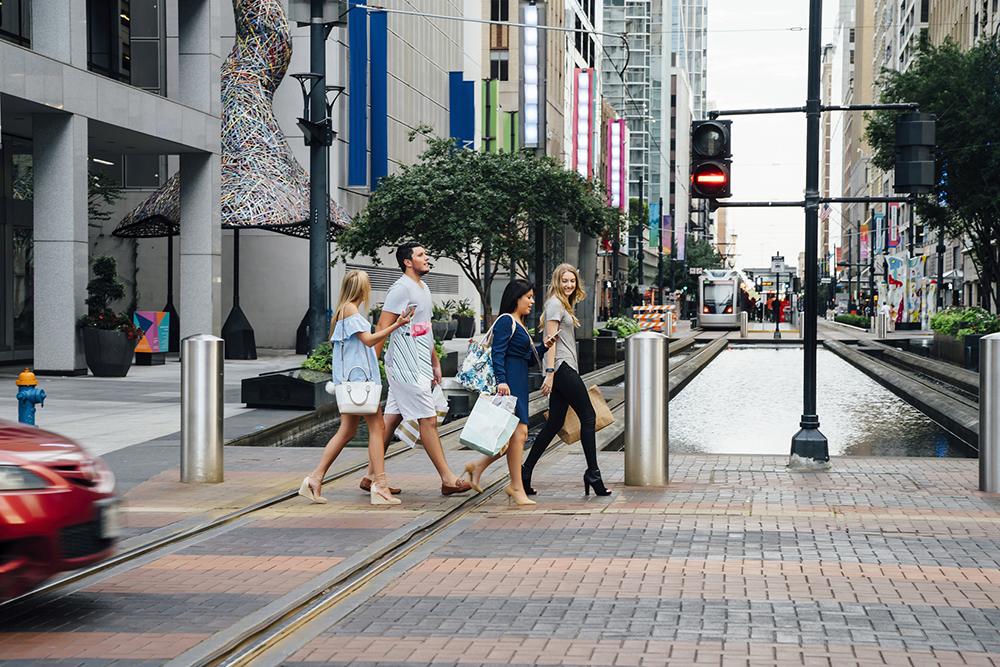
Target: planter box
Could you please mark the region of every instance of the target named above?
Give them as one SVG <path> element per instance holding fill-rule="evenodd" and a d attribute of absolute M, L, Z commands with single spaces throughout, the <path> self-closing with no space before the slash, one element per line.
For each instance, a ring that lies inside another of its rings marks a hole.
<path fill-rule="evenodd" d="M 328 374 L 300 368 L 262 374 L 256 377 L 244 379 L 241 384 L 241 401 L 251 408 L 267 408 L 313 410 L 321 406 L 334 404 L 336 399 L 325 391 L 326 382 L 330 379 Z"/>
<path fill-rule="evenodd" d="M 444 341 L 448 330 L 448 321 L 432 321 L 432 330 L 434 339 Z"/>
<path fill-rule="evenodd" d="M 581 375 L 592 372 L 596 369 L 596 339 L 590 338 L 586 339 L 581 339 L 577 341 L 579 369 Z"/>
<path fill-rule="evenodd" d="M 120 331 L 98 329 L 94 327 L 83 327 L 83 334 L 86 362 L 92 374 L 99 377 L 122 377 L 126 376 L 132 364 L 134 352 L 138 339 L 129 340 L 126 334 Z"/>
<path fill-rule="evenodd" d="M 455 336 L 457 332 L 458 324 L 457 320 L 451 319 L 447 324 L 447 331 L 444 340 L 452 340 Z"/>
<path fill-rule="evenodd" d="M 458 351 L 447 352 L 442 360 L 440 360 L 443 377 L 453 377 L 457 375 L 458 371 Z"/>
<path fill-rule="evenodd" d="M 616 363 L 617 357 L 617 338 L 608 336 L 601 336 L 595 340 L 595 347 L 596 367 L 601 368 Z"/>
<path fill-rule="evenodd" d="M 973 371 L 978 371 L 979 365 L 979 342 L 982 336 L 977 334 L 969 335 L 958 338 L 934 332 L 934 357 Z"/>
<path fill-rule="evenodd" d="M 461 338 L 470 338 L 474 336 L 475 332 L 475 317 L 456 316 L 455 317 L 457 324 L 456 337 Z"/>

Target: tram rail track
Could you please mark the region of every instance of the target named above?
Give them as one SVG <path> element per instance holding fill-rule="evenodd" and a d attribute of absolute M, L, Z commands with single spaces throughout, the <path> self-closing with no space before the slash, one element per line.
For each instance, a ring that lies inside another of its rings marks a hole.
<path fill-rule="evenodd" d="M 287 491 L 248 505 L 197 525 L 189 527 L 155 538 L 116 554 L 110 558 L 90 566 L 70 573 L 23 594 L 0 603 L 0 618 L 14 618 L 22 610 L 28 608 L 34 602 L 61 591 L 71 594 L 70 587 L 80 588 L 103 574 L 176 546 L 194 538 L 205 536 L 226 527 L 234 522 L 298 497 L 297 488 Z M 624 375 L 624 362 L 619 362 L 586 374 L 583 378 L 587 384 L 608 384 Z M 326 484 L 355 475 L 367 469 L 367 464 L 363 463 L 332 473 L 323 479 Z M 539 416 L 547 407 L 547 399 L 538 392 L 533 392 L 529 400 L 529 413 L 532 417 Z M 466 422 L 464 418 L 440 426 L 439 432 L 442 439 L 459 433 Z M 673 355 L 694 345 L 696 336 L 690 336 L 670 343 L 670 354 Z M 397 446 L 386 453 L 386 459 L 414 453 L 412 449 L 404 446 Z M 466 506 L 464 502 L 456 507 Z"/>
<path fill-rule="evenodd" d="M 424 526 L 415 528 L 410 535 L 393 546 L 374 553 L 349 571 L 319 585 L 292 603 L 252 620 L 237 632 L 204 642 L 167 663 L 167 667 L 179 667 L 183 665 L 234 667 L 256 664 L 258 659 L 307 626 L 333 610 L 422 547 L 427 545 L 461 520 L 492 500 L 509 483 L 509 475 L 504 474 L 484 488 L 483 492 L 467 498 Z M 605 437 L 619 437 L 623 431 L 622 421 L 624 402 L 623 397 L 609 405 L 616 418 L 616 423 Z M 563 442 L 557 447 L 553 447 L 543 458 L 563 447 Z M 340 620 L 324 625 L 324 630 Z"/>

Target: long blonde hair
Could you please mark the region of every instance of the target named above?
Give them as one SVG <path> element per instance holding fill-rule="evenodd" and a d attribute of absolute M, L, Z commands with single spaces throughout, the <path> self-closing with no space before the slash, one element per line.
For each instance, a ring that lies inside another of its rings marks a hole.
<path fill-rule="evenodd" d="M 342 284 L 334 319 L 330 327 L 335 327 L 336 321 L 342 318 L 344 307 L 349 303 L 356 303 L 366 306 L 370 299 L 371 291 L 370 279 L 367 273 L 361 270 L 350 270 L 345 275 Z"/>
<path fill-rule="evenodd" d="M 575 305 L 584 300 L 586 296 L 578 269 L 569 263 L 563 263 L 556 267 L 553 273 L 546 299 L 555 297 L 570 315 L 574 321 L 574 325 L 578 327 L 581 324 L 575 314 Z M 576 280 L 576 288 L 573 294 L 568 298 L 563 291 L 560 284 L 563 274 L 568 271 L 572 272 Z M 544 326 L 544 313 L 542 319 L 541 326 Z"/>

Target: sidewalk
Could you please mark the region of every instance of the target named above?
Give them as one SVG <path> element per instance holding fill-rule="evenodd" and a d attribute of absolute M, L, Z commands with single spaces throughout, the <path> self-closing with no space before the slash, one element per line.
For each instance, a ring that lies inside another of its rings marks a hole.
<path fill-rule="evenodd" d="M 75 440 L 106 460 L 119 480 L 119 492 L 156 475 L 166 468 L 178 465 L 180 429 L 180 362 L 175 358 L 160 366 L 133 366 L 125 378 L 69 377 L 39 376 L 39 385 L 48 394 L 45 403 L 37 412 L 37 426 Z M 241 380 L 266 372 L 298 367 L 304 358 L 287 350 L 259 349 L 257 361 L 229 360 L 225 362 L 224 436 L 227 441 L 301 415 L 307 411 L 246 409 L 240 399 Z M 0 391 L 0 416 L 15 422 L 17 418 L 17 408 L 15 379 L 24 366 L 9 365 L 0 367 L 0 387 L 6 387 L 8 391 Z"/>
<path fill-rule="evenodd" d="M 285 665 L 664 665 L 868 665 L 1000 665 L 1000 564 L 996 556 L 1000 497 L 976 492 L 977 461 L 960 459 L 836 458 L 829 473 L 791 473 L 783 456 L 672 456 L 670 486 L 665 489 L 623 487 L 623 454 L 600 452 L 601 468 L 615 495 L 602 499 L 581 494 L 582 455 L 578 446 L 563 446 L 542 461 L 533 480 L 539 504 L 531 509 L 508 509 L 501 495 L 401 562 L 396 576 L 358 593 L 361 604 L 336 623 L 286 645 Z M 460 501 L 439 496 L 434 470 L 420 451 L 389 461 L 390 478 L 404 488 L 402 507 L 371 508 L 352 477 L 325 488 L 328 506 L 294 501 L 260 512 L 226 531 L 112 572 L 73 595 L 6 622 L 0 634 L 0 659 L 43 665 L 59 660 L 99 665 L 140 659 L 159 665 L 244 620 L 310 580 Z M 272 449 L 238 459 L 225 484 L 194 487 L 176 484 L 172 470 L 133 489 L 126 498 L 128 523 L 134 534 L 169 507 L 211 513 L 295 485 L 318 453 L 314 450 Z M 451 450 L 448 460 L 456 470 L 475 453 Z"/>

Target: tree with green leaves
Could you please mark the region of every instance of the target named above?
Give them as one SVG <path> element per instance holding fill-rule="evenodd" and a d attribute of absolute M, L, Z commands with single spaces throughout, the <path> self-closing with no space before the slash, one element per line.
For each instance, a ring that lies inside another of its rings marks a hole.
<path fill-rule="evenodd" d="M 1000 127 L 1000 43 L 994 38 L 981 41 L 965 53 L 951 40 L 939 46 L 923 45 L 915 61 L 906 72 L 884 71 L 878 82 L 882 103 L 911 102 L 919 103 L 920 111 L 936 115 L 936 157 L 937 185 L 932 193 L 918 198 L 915 212 L 934 227 L 942 228 L 950 238 L 967 238 L 967 248 L 978 272 L 985 306 L 1000 304 L 1000 243 Z M 867 116 L 866 138 L 873 150 L 873 163 L 882 170 L 891 171 L 895 162 L 895 121 L 900 112 L 880 111 Z"/>
<path fill-rule="evenodd" d="M 481 296 L 485 316 L 493 315 L 489 297 L 494 275 L 502 268 L 514 267 L 524 273 L 534 254 L 533 230 L 538 223 L 546 230 L 559 230 L 564 224 L 598 237 L 616 213 L 607 207 L 598 186 L 549 158 L 520 153 L 484 153 L 458 148 L 452 139 L 436 137 L 423 127 L 409 135 L 411 142 L 421 135 L 428 144 L 417 163 L 403 166 L 398 173 L 383 177 L 364 210 L 337 236 L 337 247 L 343 256 L 367 255 L 377 262 L 380 249 L 413 239 L 423 245 L 430 255 L 453 259 Z"/>

